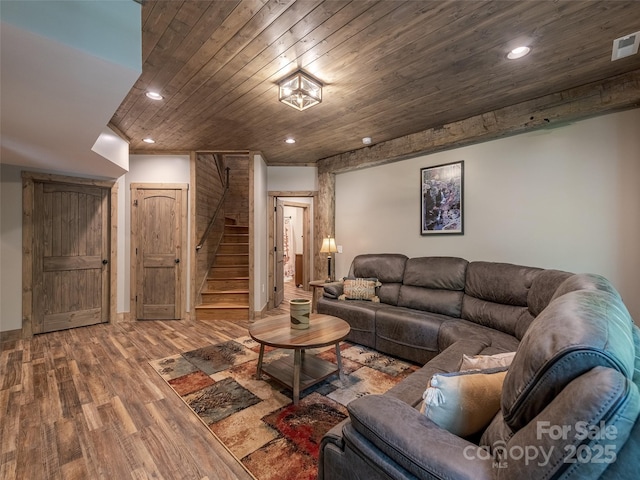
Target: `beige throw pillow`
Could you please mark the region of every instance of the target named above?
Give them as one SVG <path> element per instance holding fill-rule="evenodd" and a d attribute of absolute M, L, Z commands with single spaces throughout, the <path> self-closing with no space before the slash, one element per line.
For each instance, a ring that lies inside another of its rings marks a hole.
<path fill-rule="evenodd" d="M 465 438 L 486 428 L 499 410 L 503 382 L 506 375 L 506 368 L 486 370 L 481 372 L 474 371 L 460 372 L 433 375 L 430 381 L 430 385 L 423 394 L 423 401 L 421 412 L 436 424 L 454 434 Z"/>
<path fill-rule="evenodd" d="M 343 295 L 339 296 L 339 300 L 368 300 L 374 302 L 379 302 L 379 299 L 376 295 L 375 289 L 382 284 L 375 279 L 367 278 L 356 278 L 354 279 L 345 279 L 343 287 Z"/>
<path fill-rule="evenodd" d="M 508 352 L 494 355 L 481 355 L 469 356 L 463 353 L 463 357 L 459 371 L 472 370 L 478 370 L 510 366 L 516 352 Z"/>

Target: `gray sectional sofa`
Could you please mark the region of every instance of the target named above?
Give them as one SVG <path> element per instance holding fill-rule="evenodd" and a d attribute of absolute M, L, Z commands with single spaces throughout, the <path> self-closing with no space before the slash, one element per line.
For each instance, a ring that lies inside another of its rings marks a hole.
<path fill-rule="evenodd" d="M 616 479 L 637 478 L 640 454 L 640 330 L 635 325 L 617 291 L 605 277 L 491 262 L 468 262 L 462 258 L 444 257 L 409 258 L 399 254 L 372 254 L 356 256 L 350 268 L 349 278 L 376 278 L 382 283 L 377 289 L 378 303 L 362 300 L 339 300 L 343 283 L 328 284 L 318 304 L 318 312 L 344 318 L 351 326 L 349 340 L 424 366 L 383 395 L 367 395 L 348 404 L 349 417 L 326 434 L 321 445 L 318 479 L 392 479 L 595 478 Z M 436 425 L 419 411 L 423 393 L 434 374 L 458 371 L 463 355 L 488 355 L 515 350 L 516 354 L 502 385 L 500 409 L 488 426 L 472 438 L 461 438 Z"/>

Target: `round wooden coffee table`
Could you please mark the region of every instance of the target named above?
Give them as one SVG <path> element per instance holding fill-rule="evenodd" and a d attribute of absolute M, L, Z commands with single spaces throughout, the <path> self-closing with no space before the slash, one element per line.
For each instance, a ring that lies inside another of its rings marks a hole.
<path fill-rule="evenodd" d="M 260 379 L 263 372 L 293 391 L 293 403 L 298 405 L 300 392 L 313 385 L 336 373 L 342 376 L 342 367 L 339 343 L 346 338 L 350 331 L 350 325 L 342 319 L 328 315 L 312 313 L 310 317 L 309 328 L 300 330 L 291 328 L 289 314 L 258 320 L 249 327 L 249 334 L 256 342 L 260 343 L 260 350 L 257 368 L 257 375 Z M 305 355 L 305 349 L 322 347 L 335 344 L 337 365 L 312 355 Z M 293 350 L 293 356 L 288 355 L 263 366 L 264 350 L 265 345 L 277 348 Z"/>

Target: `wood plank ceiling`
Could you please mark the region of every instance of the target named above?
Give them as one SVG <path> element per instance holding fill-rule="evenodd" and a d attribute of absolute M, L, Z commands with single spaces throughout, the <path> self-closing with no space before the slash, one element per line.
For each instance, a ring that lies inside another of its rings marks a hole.
<path fill-rule="evenodd" d="M 574 87 L 640 69 L 640 54 L 611 62 L 612 40 L 640 30 L 640 1 L 535 1 L 510 1 L 283 0 L 145 1 L 142 8 L 143 73 L 110 122 L 131 139 L 131 150 L 140 153 L 195 150 L 260 150 L 270 165 L 310 165 L 320 159 L 363 147 L 361 137 L 370 136 L 377 143 Z M 301 113 L 278 102 L 277 82 L 301 67 L 325 83 L 322 103 Z M 526 43 L 533 51 L 521 60 L 509 61 L 505 56 L 512 47 Z M 152 101 L 144 95 L 148 89 L 162 93 L 163 101 Z M 298 140 L 293 146 L 283 143 L 288 135 Z M 155 145 L 141 142 L 144 137 L 155 138 Z"/>

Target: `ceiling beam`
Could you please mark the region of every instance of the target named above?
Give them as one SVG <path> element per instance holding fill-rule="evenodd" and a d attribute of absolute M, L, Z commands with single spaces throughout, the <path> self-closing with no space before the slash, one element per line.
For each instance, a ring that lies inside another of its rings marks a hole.
<path fill-rule="evenodd" d="M 394 162 L 421 155 L 429 154 L 544 128 L 554 128 L 570 122 L 616 111 L 640 107 L 640 69 L 626 74 L 563 91 L 419 132 L 407 135 L 364 148 L 318 160 L 318 173 L 341 173 Z"/>

